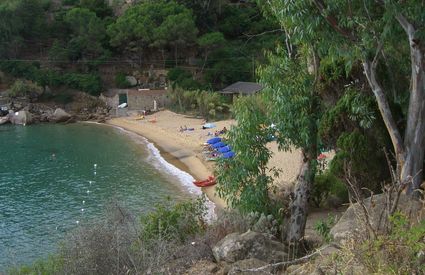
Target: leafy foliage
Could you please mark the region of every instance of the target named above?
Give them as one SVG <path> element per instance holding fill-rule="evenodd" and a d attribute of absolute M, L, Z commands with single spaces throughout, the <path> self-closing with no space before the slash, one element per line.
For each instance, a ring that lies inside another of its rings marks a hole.
<path fill-rule="evenodd" d="M 328 243 L 332 241 L 332 236 L 330 235 L 330 231 L 333 226 L 336 222 L 336 217 L 328 216 L 329 217 L 325 220 L 320 220 L 315 223 L 314 228 L 323 239 L 326 243 Z"/>
<path fill-rule="evenodd" d="M 123 73 L 118 73 L 115 77 L 115 83 L 116 87 L 121 88 L 127 88 L 131 87 L 131 83 L 126 79 L 126 75 Z"/>
<path fill-rule="evenodd" d="M 155 1 L 153 2 L 143 2 L 128 9 L 123 16 L 119 17 L 116 22 L 108 26 L 107 32 L 110 38 L 110 44 L 115 47 L 121 47 L 127 51 L 139 54 L 149 47 L 153 47 L 162 48 L 168 45 L 176 47 L 183 43 L 189 43 L 195 41 L 197 31 L 191 11 L 173 1 Z"/>
<path fill-rule="evenodd" d="M 307 65 L 301 58 L 294 60 L 289 59 L 283 49 L 279 48 L 275 54 L 268 54 L 269 64 L 260 68 L 260 82 L 264 84 L 265 88 L 263 92 L 266 97 L 267 103 L 267 111 L 275 125 L 278 133 L 277 140 L 281 149 L 287 150 L 292 145 L 298 148 L 308 148 L 317 137 L 311 132 L 317 125 L 317 121 L 320 115 L 319 110 L 315 109 L 317 104 L 318 98 L 314 95 L 313 76 L 307 73 Z"/>
<path fill-rule="evenodd" d="M 88 58 L 97 58 L 104 54 L 103 42 L 106 37 L 106 32 L 105 27 L 101 19 L 97 17 L 95 13 L 85 8 L 75 8 L 68 11 L 64 19 L 72 31 L 71 39 L 68 43 L 68 50 L 72 59 Z"/>
<path fill-rule="evenodd" d="M 205 222 L 204 218 L 206 213 L 205 202 L 205 198 L 201 198 L 194 202 L 185 202 L 179 203 L 174 206 L 170 204 L 166 205 L 157 205 L 156 210 L 146 215 L 141 217 L 142 230 L 140 234 L 142 239 L 147 242 L 151 241 L 155 242 L 157 240 L 170 240 L 184 242 L 189 237 L 203 231 Z"/>
<path fill-rule="evenodd" d="M 424 270 L 425 264 L 419 259 L 425 248 L 424 237 L 425 239 L 425 220 L 420 221 L 418 224 L 412 224 L 406 216 L 400 213 L 395 213 L 390 219 L 393 228 L 389 234 L 381 235 L 375 240 L 367 241 L 363 244 L 361 253 L 359 253 L 359 257 L 371 272 L 378 273 L 387 274 L 391 273 L 396 274 L 413 274 Z"/>
<path fill-rule="evenodd" d="M 310 198 L 316 207 L 320 207 L 329 197 L 331 194 L 337 198 L 342 202 L 348 202 L 348 192 L 346 187 L 342 181 L 328 170 L 323 173 L 315 176 L 314 182 L 311 193 Z"/>
<path fill-rule="evenodd" d="M 218 93 L 214 92 L 198 90 L 185 90 L 177 86 L 169 94 L 171 100 L 171 104 L 178 107 L 178 111 L 183 112 L 193 111 L 206 119 L 214 119 L 229 112 L 229 106 L 226 102 L 225 98 Z"/>
<path fill-rule="evenodd" d="M 43 92 L 43 88 L 30 81 L 26 81 L 21 79 L 17 79 L 13 84 L 8 92 L 8 95 L 12 97 L 16 97 L 23 96 L 27 97 L 31 99 L 35 99 L 39 97 Z"/>
<path fill-rule="evenodd" d="M 266 115 L 264 103 L 260 97 L 256 96 L 249 97 L 241 97 L 234 103 L 233 110 L 235 118 L 238 122 L 238 126 L 231 129 L 228 135 L 229 141 L 228 141 L 236 155 L 233 159 L 219 161 L 216 171 L 218 184 L 217 189 L 218 194 L 225 199 L 228 204 L 232 207 L 238 208 L 243 212 L 252 212 L 271 213 L 274 208 L 270 199 L 269 194 L 272 189 L 273 178 L 269 175 L 278 173 L 273 168 L 270 174 L 267 164 L 271 156 L 271 152 L 266 145 L 270 137 L 270 131 L 266 126 L 270 124 Z"/>

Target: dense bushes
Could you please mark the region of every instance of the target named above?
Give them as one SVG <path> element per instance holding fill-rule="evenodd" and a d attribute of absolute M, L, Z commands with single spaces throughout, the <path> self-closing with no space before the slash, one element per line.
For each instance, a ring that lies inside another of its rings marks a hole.
<path fill-rule="evenodd" d="M 150 213 L 141 217 L 142 230 L 140 235 L 142 239 L 148 242 L 160 239 L 170 241 L 178 241 L 183 242 L 187 240 L 187 238 L 201 232 L 204 228 L 205 221 L 204 220 L 206 212 L 205 203 L 205 199 L 200 199 L 194 202 L 186 202 L 180 203 L 174 206 L 170 204 L 157 205 L 156 211 Z"/>
<path fill-rule="evenodd" d="M 18 78 L 10 88 L 8 92 L 8 95 L 12 97 L 16 97 L 23 96 L 27 97 L 30 99 L 35 99 L 39 97 L 43 92 L 43 88 L 34 83 L 30 81 L 26 81 Z"/>
<path fill-rule="evenodd" d="M 169 70 L 167 76 L 168 80 L 171 82 L 172 86 L 174 89 L 178 87 L 185 90 L 195 90 L 204 89 L 203 85 L 195 80 L 193 78 L 192 73 L 188 71 L 178 67 L 176 67 Z"/>
<path fill-rule="evenodd" d="M 102 83 L 100 78 L 97 74 L 91 73 L 84 74 L 82 73 L 66 73 L 62 74 L 56 71 L 47 69 L 41 69 L 39 63 L 12 62 L 6 61 L 0 63 L 0 69 L 10 74 L 15 77 L 21 77 L 32 81 L 41 86 L 56 86 L 65 85 L 70 88 L 80 90 L 88 93 L 92 95 L 98 95 L 102 89 Z"/>
<path fill-rule="evenodd" d="M 123 89 L 131 87 L 131 83 L 126 79 L 126 75 L 123 73 L 118 73 L 115 77 L 115 84 L 117 88 L 119 88 Z"/>
<path fill-rule="evenodd" d="M 194 112 L 199 115 L 207 119 L 214 119 L 229 113 L 230 109 L 230 104 L 227 103 L 225 98 L 221 95 L 219 93 L 206 91 L 191 91 L 185 90 L 179 87 L 177 87 L 169 92 L 169 96 L 171 101 L 172 107 L 177 108 L 181 112 Z"/>
<path fill-rule="evenodd" d="M 425 269 L 425 258 L 424 254 L 425 250 L 425 219 L 416 224 L 412 224 L 404 214 L 396 213 L 390 217 L 391 228 L 388 234 L 379 234 L 376 239 L 367 240 L 355 247 L 354 252 L 360 261 L 374 274 L 422 274 Z"/>
<path fill-rule="evenodd" d="M 327 201 L 330 196 L 337 200 L 338 200 L 339 204 L 342 203 L 348 202 L 348 192 L 345 184 L 328 170 L 323 173 L 315 176 L 314 183 L 312 189 L 310 198 L 316 207 L 320 207 L 323 203 Z M 328 206 L 338 206 L 336 205 L 325 205 Z"/>

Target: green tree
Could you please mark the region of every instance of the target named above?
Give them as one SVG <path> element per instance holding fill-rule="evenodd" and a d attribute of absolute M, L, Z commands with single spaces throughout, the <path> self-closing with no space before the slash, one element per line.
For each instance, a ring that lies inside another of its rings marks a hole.
<path fill-rule="evenodd" d="M 1 20 L 0 29 L 0 56 L 2 57 L 17 56 L 20 48 L 23 44 L 25 39 L 33 41 L 45 37 L 46 19 L 42 1 L 38 0 L 14 0 L 12 1 L 3 1 L 0 5 L 0 16 Z"/>
<path fill-rule="evenodd" d="M 292 146 L 301 149 L 302 155 L 302 162 L 295 186 L 294 197 L 290 206 L 291 213 L 286 239 L 290 242 L 297 242 L 303 239 L 306 221 L 309 197 L 316 172 L 318 149 L 318 122 L 321 116 L 321 110 L 318 83 L 319 79 L 319 60 L 314 50 L 308 49 L 294 56 L 289 56 L 287 51 L 279 48 L 275 54 L 268 54 L 269 64 L 260 68 L 260 82 L 265 85 L 264 93 L 267 100 L 268 112 L 278 131 L 277 140 L 280 150 L 289 150 Z"/>
<path fill-rule="evenodd" d="M 366 1 L 358 2 L 330 0 L 326 1 L 321 0 L 307 1 L 303 0 L 287 2 L 272 0 L 263 2 L 266 9 L 276 17 L 286 31 L 295 41 L 309 44 L 316 43 L 322 54 L 344 58 L 348 74 L 356 62 L 361 64 L 369 86 L 375 97 L 380 113 L 392 142 L 397 161 L 398 179 L 400 184 L 409 186 L 410 193 L 422 184 L 425 148 L 425 81 L 425 49 L 424 45 L 425 31 L 424 11 L 425 3 L 418 1 L 399 2 L 395 1 Z M 405 121 L 400 125 L 396 122 L 394 112 L 390 103 L 391 89 L 397 89 L 396 84 L 389 88 L 390 81 L 386 84 L 380 67 L 388 68 L 389 60 L 396 59 L 399 65 L 410 64 L 411 69 L 408 73 L 388 70 L 387 74 L 390 78 L 403 80 L 405 89 L 398 92 L 405 95 L 408 90 L 409 99 L 406 108 Z"/>
<path fill-rule="evenodd" d="M 95 13 L 96 13 L 97 17 L 102 18 L 113 15 L 111 7 L 108 5 L 107 1 L 103 0 L 80 0 L 79 6 L 82 8 L 85 8 Z"/>
<path fill-rule="evenodd" d="M 103 47 L 102 43 L 106 36 L 105 27 L 101 19 L 97 17 L 95 13 L 84 8 L 74 8 L 67 12 L 65 17 L 65 21 L 69 26 L 72 31 L 71 39 L 68 43 L 68 49 L 72 59 L 89 59 L 98 58 L 105 54 L 105 50 Z"/>
<path fill-rule="evenodd" d="M 225 43 L 225 40 L 223 34 L 219 32 L 209 32 L 211 33 L 207 33 L 202 36 L 198 38 L 198 44 L 204 51 L 204 61 L 201 69 L 201 73 L 202 73 L 204 69 L 207 62 L 208 56 L 213 49 Z"/>
<path fill-rule="evenodd" d="M 196 40 L 196 38 L 198 31 L 195 25 L 192 14 L 190 10 L 184 10 L 177 14 L 172 14 L 168 15 L 159 27 L 154 30 L 154 41 L 165 41 L 165 43 L 174 47 L 174 52 L 175 62 L 178 66 L 178 49 L 179 47 L 183 48 L 183 46 L 187 47 Z"/>
<path fill-rule="evenodd" d="M 231 129 L 228 135 L 232 149 L 236 154 L 233 159 L 220 161 L 216 170 L 218 184 L 217 189 L 218 194 L 225 199 L 230 206 L 237 208 L 246 213 L 252 212 L 271 213 L 273 209 L 273 205 L 269 197 L 273 180 L 267 167 L 267 163 L 271 156 L 271 151 L 266 147 L 267 143 L 270 139 L 270 133 L 265 125 L 270 125 L 264 103 L 260 96 L 253 96 L 251 97 L 241 97 L 234 103 L 233 110 L 238 126 Z"/>
<path fill-rule="evenodd" d="M 172 1 L 155 1 L 153 2 L 143 2 L 128 9 L 123 16 L 119 17 L 116 22 L 108 26 L 107 32 L 110 38 L 110 43 L 113 47 L 117 47 L 129 53 L 134 53 L 137 57 L 140 64 L 142 64 L 143 54 L 151 47 L 162 49 L 168 45 L 173 46 L 176 52 L 178 50 L 178 46 L 187 43 L 193 42 L 197 34 L 197 30 L 193 20 L 193 16 L 187 8 Z"/>

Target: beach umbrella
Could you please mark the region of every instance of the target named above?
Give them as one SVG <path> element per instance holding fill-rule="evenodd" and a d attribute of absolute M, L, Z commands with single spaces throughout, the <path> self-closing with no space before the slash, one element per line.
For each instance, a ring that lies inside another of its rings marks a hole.
<path fill-rule="evenodd" d="M 223 153 L 225 153 L 231 150 L 230 146 L 226 145 L 228 146 L 223 146 L 225 147 L 218 148 L 218 152 Z"/>
<path fill-rule="evenodd" d="M 212 143 L 212 148 L 216 148 L 214 149 L 220 148 L 226 146 L 226 144 L 222 142 L 218 142 L 213 144 Z"/>
<path fill-rule="evenodd" d="M 222 157 L 226 159 L 227 159 L 231 158 L 235 156 L 235 153 L 233 151 L 229 151 L 225 153 L 224 153 Z"/>
<path fill-rule="evenodd" d="M 219 137 L 215 137 L 210 139 L 205 143 L 211 144 L 214 144 L 221 141 L 221 138 Z"/>

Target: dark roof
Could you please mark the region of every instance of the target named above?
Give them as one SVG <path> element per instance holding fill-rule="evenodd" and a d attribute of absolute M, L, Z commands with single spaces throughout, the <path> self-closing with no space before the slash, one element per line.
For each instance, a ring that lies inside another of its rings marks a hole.
<path fill-rule="evenodd" d="M 234 93 L 241 94 L 245 94 L 250 95 L 262 90 L 264 88 L 260 84 L 252 82 L 237 82 L 223 89 L 220 93 L 225 94 L 236 94 Z"/>

